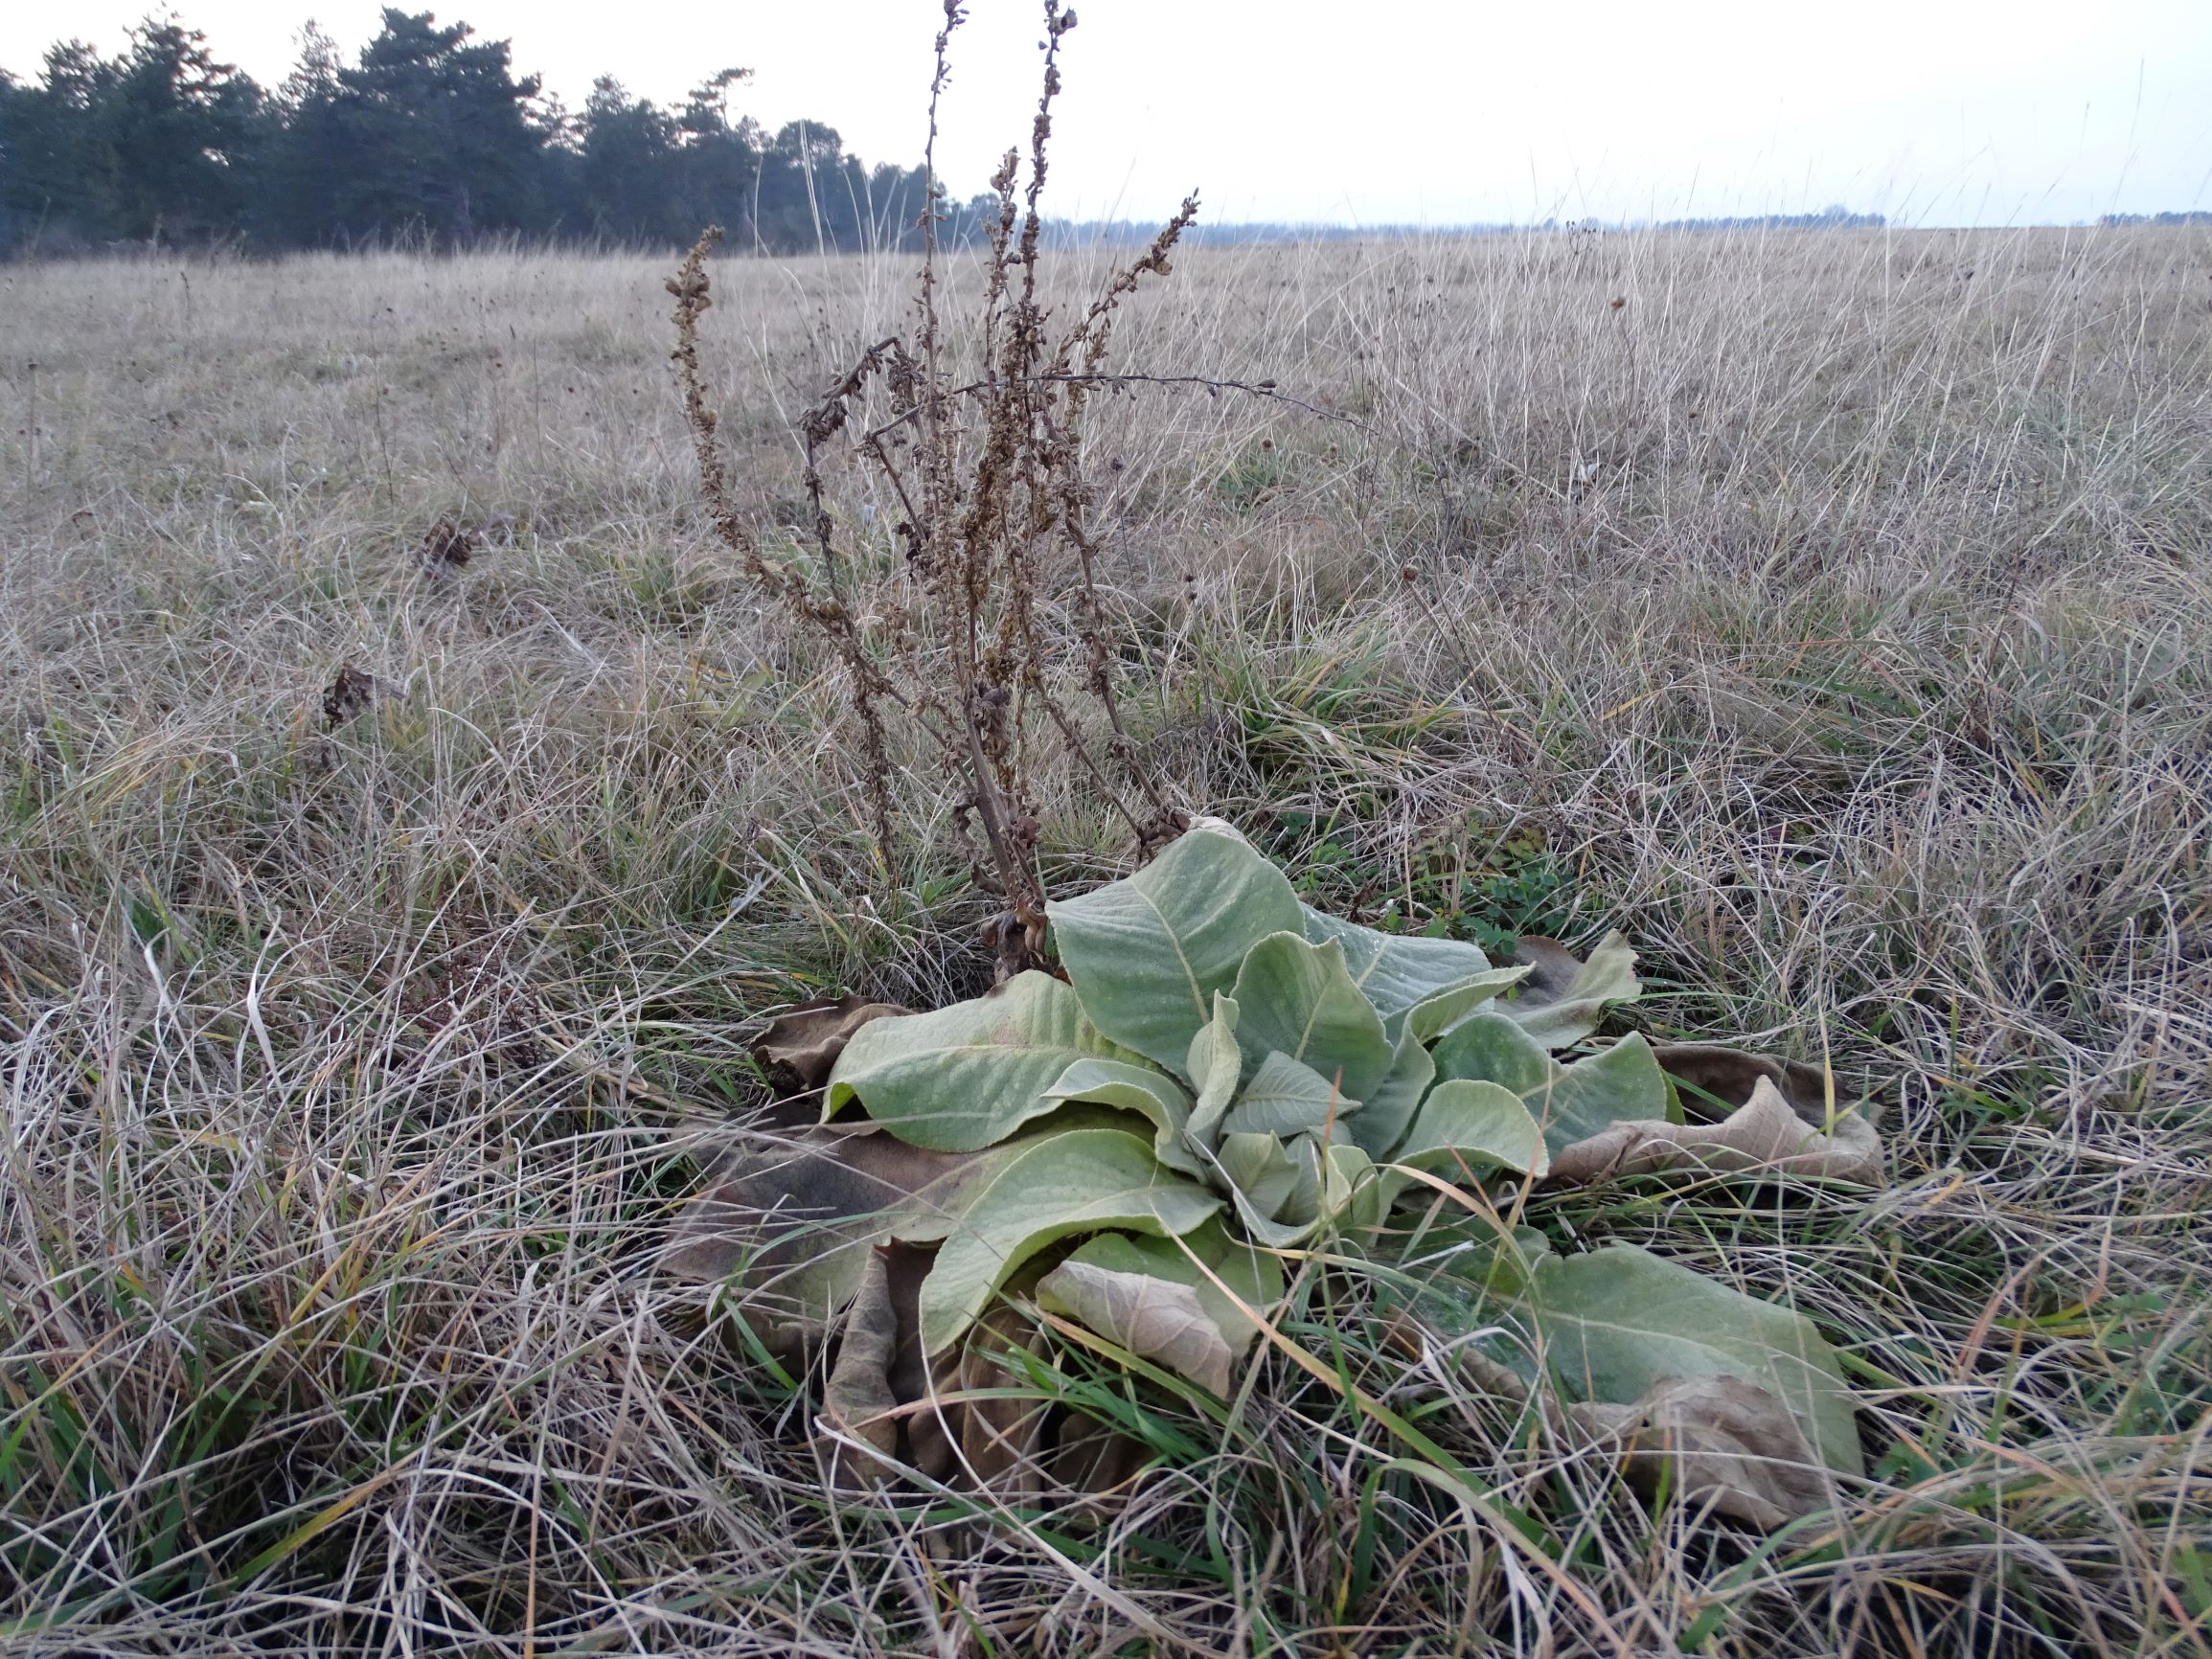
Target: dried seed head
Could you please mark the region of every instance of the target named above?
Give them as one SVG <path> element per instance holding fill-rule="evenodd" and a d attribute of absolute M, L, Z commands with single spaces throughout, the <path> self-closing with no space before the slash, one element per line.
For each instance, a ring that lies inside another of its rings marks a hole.
<path fill-rule="evenodd" d="M 322 705 L 326 730 L 332 730 L 373 706 L 376 693 L 376 683 L 373 677 L 349 663 L 343 665 L 323 696 Z"/>
<path fill-rule="evenodd" d="M 432 524 L 422 539 L 418 555 L 422 570 L 434 577 L 443 577 L 465 567 L 473 554 L 483 549 L 482 535 L 477 529 L 463 526 L 451 514 L 444 514 Z"/>

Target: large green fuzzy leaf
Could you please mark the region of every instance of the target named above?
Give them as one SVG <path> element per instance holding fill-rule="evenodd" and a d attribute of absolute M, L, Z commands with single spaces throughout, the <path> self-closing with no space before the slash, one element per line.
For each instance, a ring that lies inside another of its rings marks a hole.
<path fill-rule="evenodd" d="M 1038 1135 L 1019 1152 L 996 1165 L 988 1180 L 969 1196 L 958 1226 L 947 1235 L 919 1294 L 920 1329 L 925 1350 L 934 1354 L 957 1341 L 1003 1282 L 1039 1250 L 1064 1237 L 1109 1228 L 1175 1236 L 1195 1228 L 1220 1208 L 1220 1198 L 1160 1165 L 1147 1141 L 1118 1128 L 1090 1128 Z"/>
<path fill-rule="evenodd" d="M 1381 1223 L 1388 1206 L 1388 1193 L 1371 1158 L 1357 1146 L 1347 1144 L 1331 1144 L 1322 1156 L 1322 1189 L 1319 1219 L 1354 1231 L 1372 1229 Z"/>
<path fill-rule="evenodd" d="M 1222 1137 L 1218 1155 L 1219 1169 L 1237 1196 L 1240 1207 L 1270 1221 L 1280 1216 L 1300 1185 L 1299 1171 L 1280 1136 L 1269 1132 L 1233 1133 Z"/>
<path fill-rule="evenodd" d="M 1226 823 L 1201 818 L 1143 871 L 1074 899 L 1052 903 L 1047 911 L 1062 963 L 1091 1021 L 1110 1038 L 1171 1069 L 1185 1065 L 1193 1038 L 1214 1014 L 1214 993 L 1229 989 L 1251 948 L 1270 934 L 1301 928 L 1301 908 L 1287 879 Z"/>
<path fill-rule="evenodd" d="M 1224 1135 L 1266 1133 L 1284 1135 L 1321 1131 L 1333 1120 L 1342 1120 L 1359 1111 L 1361 1102 L 1345 1098 L 1330 1079 L 1311 1067 L 1280 1053 L 1268 1053 L 1221 1123 Z"/>
<path fill-rule="evenodd" d="M 1361 1109 L 1346 1126 L 1349 1140 L 1380 1162 L 1399 1143 L 1436 1076 L 1436 1066 L 1428 1050 L 1409 1032 L 1400 1038 L 1393 1068 L 1363 1102 Z"/>
<path fill-rule="evenodd" d="M 1297 1245 L 1330 1224 L 1357 1229 L 1378 1225 L 1388 1204 L 1388 1191 L 1366 1153 L 1349 1143 L 1323 1146 L 1315 1136 L 1304 1133 L 1285 1140 L 1272 1135 L 1259 1134 L 1224 1138 L 1219 1162 L 1222 1185 L 1228 1186 L 1240 1220 L 1252 1240 L 1274 1249 Z"/>
<path fill-rule="evenodd" d="M 1213 1018 L 1191 1039 L 1185 1071 L 1197 1095 L 1185 1130 L 1190 1143 L 1210 1151 L 1218 1142 L 1221 1124 L 1234 1100 L 1243 1070 L 1243 1056 L 1235 1035 L 1241 1011 L 1236 1002 L 1223 991 L 1215 993 Z"/>
<path fill-rule="evenodd" d="M 1237 1036 L 1248 1061 L 1256 1064 L 1272 1050 L 1298 1061 L 1336 1082 L 1343 1096 L 1361 1100 L 1390 1072 L 1396 1050 L 1376 1009 L 1351 978 L 1342 945 L 1334 941 L 1315 945 L 1296 932 L 1274 933 L 1254 945 L 1239 970 L 1233 994 L 1241 1010 Z"/>
<path fill-rule="evenodd" d="M 1045 973 L 1021 973 L 992 994 L 925 1013 L 876 1020 L 858 1030 L 834 1065 L 825 1098 L 825 1121 L 856 1097 L 874 1119 L 908 1144 L 935 1150 L 973 1150 L 1004 1140 L 1024 1123 L 1054 1108 L 1044 1094 L 1075 1064 L 1089 1057 L 1132 1062 L 1139 1058 L 1106 1040 L 1087 1021 L 1072 989 Z"/>
<path fill-rule="evenodd" d="M 1203 1160 L 1185 1144 L 1184 1131 L 1191 1113 L 1192 1100 L 1178 1080 L 1152 1067 L 1117 1060 L 1087 1058 L 1075 1061 L 1040 1097 L 1047 1110 L 1068 1103 L 1086 1102 L 1140 1113 L 1154 1125 L 1154 1151 L 1163 1163 L 1187 1174 L 1203 1175 Z"/>
<path fill-rule="evenodd" d="M 1599 1133 L 1618 1121 L 1679 1120 L 1680 1109 L 1649 1046 L 1640 1035 L 1630 1035 L 1598 1055 L 1563 1066 L 1515 1021 L 1487 1009 L 1457 1025 L 1441 1038 L 1432 1052 L 1440 1079 L 1494 1082 L 1519 1097 L 1541 1126 L 1550 1153 Z"/>
<path fill-rule="evenodd" d="M 1519 1174 L 1541 1176 L 1550 1163 L 1541 1129 L 1519 1096 L 1496 1083 L 1454 1079 L 1437 1085 L 1426 1097 L 1404 1139 L 1390 1156 L 1394 1164 L 1455 1176 L 1466 1167 L 1479 1176 L 1498 1167 Z"/>
<path fill-rule="evenodd" d="M 1525 979 L 1529 971 L 1525 966 L 1495 967 L 1434 993 L 1410 1009 L 1402 1021 L 1406 1034 L 1417 1041 L 1429 1043 L 1478 1008 L 1492 1003 L 1503 992 Z M 1495 1005 L 1502 1008 L 1514 1006 L 1500 1002 Z"/>
<path fill-rule="evenodd" d="M 1350 976 L 1375 1007 L 1394 1039 L 1408 1029 L 1425 1043 L 1484 1001 L 1526 978 L 1531 970 L 1525 966 L 1494 967 L 1479 948 L 1464 942 L 1388 934 L 1304 906 L 1304 935 L 1312 943 L 1334 942 L 1342 945 Z"/>
<path fill-rule="evenodd" d="M 1454 1259 L 1469 1267 L 1438 1278 L 1419 1300 L 1426 1316 L 1463 1331 L 1497 1325 L 1501 1332 L 1475 1339 L 1479 1351 L 1533 1383 L 1542 1364 L 1569 1399 L 1630 1405 L 1665 1378 L 1735 1377 L 1764 1390 L 1786 1405 L 1821 1459 L 1832 1468 L 1857 1476 L 1863 1468 L 1851 1398 L 1836 1352 L 1802 1315 L 1752 1297 L 1634 1246 L 1619 1243 L 1576 1256 L 1522 1255 L 1518 1244 L 1502 1246 L 1484 1272 L 1480 1252 Z"/>

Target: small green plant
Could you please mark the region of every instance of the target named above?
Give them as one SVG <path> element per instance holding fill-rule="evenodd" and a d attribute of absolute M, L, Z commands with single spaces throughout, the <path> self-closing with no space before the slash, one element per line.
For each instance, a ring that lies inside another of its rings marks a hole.
<path fill-rule="evenodd" d="M 1049 907 L 1064 978 L 1028 970 L 977 999 L 917 1014 L 821 1010 L 843 1025 L 806 1170 L 784 1166 L 776 1197 L 817 1222 L 795 1239 L 788 1211 L 754 1289 L 777 1288 L 819 1330 L 866 1291 L 876 1244 L 935 1248 L 904 1270 L 911 1307 L 875 1298 L 886 1353 L 901 1329 L 932 1362 L 960 1352 L 979 1324 L 1012 1299 L 1088 1329 L 1121 1351 L 1225 1395 L 1235 1365 L 1283 1299 L 1285 1260 L 1372 1261 L 1400 1287 L 1390 1310 L 1434 1331 L 1484 1382 L 1646 1461 L 1739 1516 L 1767 1525 L 1827 1505 L 1826 1470 L 1862 1473 L 1853 1408 L 1836 1354 L 1806 1320 L 1630 1246 L 1560 1256 L 1516 1213 L 1532 1184 L 1676 1166 L 1871 1179 L 1881 1161 L 1870 1126 L 1834 1111 L 1823 1074 L 1705 1046 L 1659 1050 L 1633 1034 L 1570 1059 L 1610 1006 L 1638 996 L 1631 951 L 1616 933 L 1581 963 L 1543 941 L 1504 967 L 1466 942 L 1379 933 L 1305 905 L 1285 876 L 1226 824 L 1202 818 L 1137 875 Z M 840 1398 L 891 1409 L 885 1388 L 850 1389 Z M 890 1201 L 824 1216 L 864 1190 Z M 1408 1249 L 1442 1270 L 1405 1274 Z"/>

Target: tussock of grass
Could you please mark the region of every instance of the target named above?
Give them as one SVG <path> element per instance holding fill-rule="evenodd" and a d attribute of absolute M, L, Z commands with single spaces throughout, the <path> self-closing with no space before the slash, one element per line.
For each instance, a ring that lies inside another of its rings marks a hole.
<path fill-rule="evenodd" d="M 2202 236 L 2131 232 L 1557 239 L 1192 252 L 1120 325 L 1130 367 L 1269 379 L 1327 410 L 1140 390 L 1098 415 L 1135 719 L 1190 801 L 1238 819 L 1327 903 L 1463 934 L 1627 926 L 1659 985 L 1636 1015 L 1663 1034 L 1746 1033 L 1881 1101 L 1899 1183 L 1884 1196 L 1637 1180 L 1536 1201 L 1530 1218 L 1561 1239 L 1637 1241 L 1812 1313 L 1847 1352 L 1879 1472 L 1841 1513 L 1767 1542 L 1646 1505 L 1434 1356 L 1409 1357 L 1356 1316 L 1362 1279 L 1309 1276 L 1285 1331 L 1334 1382 L 1271 1349 L 1229 1405 L 1099 1369 L 1038 1381 L 1146 1438 L 1159 1466 L 1122 1511 L 982 1516 L 950 1493 L 832 1499 L 807 1451 L 808 1384 L 758 1365 L 727 1318 L 650 1270 L 704 1128 L 756 1102 L 741 1023 L 838 983 L 921 1004 L 973 992 L 988 974 L 937 778 L 908 766 L 909 879 L 880 878 L 840 697 L 814 648 L 769 622 L 702 522 L 671 386 L 657 266 L 559 256 L 217 266 L 54 266 L 8 276 L 0 504 L 0 1626 L 26 1650 L 1227 1652 L 2187 1653 L 2212 1630 L 2211 1354 L 2205 1334 L 2212 788 L 2212 352 Z M 782 421 L 892 318 L 906 273 L 859 261 L 718 266 L 723 435 L 764 545 L 798 490 Z M 1068 886 L 1113 872 L 1117 824 L 1046 758 L 1046 874 Z M 1377 1401 L 1551 1535 L 1546 1566 L 1414 1468 Z M 429 577 L 415 552 L 437 515 L 509 525 L 463 570 Z M 375 701 L 326 732 L 322 695 L 348 662 L 377 681 Z"/>

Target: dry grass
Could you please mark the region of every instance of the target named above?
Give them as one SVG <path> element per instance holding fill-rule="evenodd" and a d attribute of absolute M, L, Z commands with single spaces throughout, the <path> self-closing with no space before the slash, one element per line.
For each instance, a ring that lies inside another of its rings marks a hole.
<path fill-rule="evenodd" d="M 2175 1654 L 2212 1649 L 2212 1351 L 2205 1334 L 2212 1096 L 2212 242 L 2201 231 L 1699 239 L 1640 236 L 1196 252 L 1122 323 L 1127 367 L 1274 379 L 1342 420 L 1270 402 L 1145 391 L 1100 414 L 1134 718 L 1190 803 L 1233 816 L 1331 903 L 1472 931 L 1628 926 L 1662 986 L 1643 1022 L 1819 1056 L 1886 1104 L 1899 1184 L 1881 1198 L 1629 1181 L 1539 1204 L 1550 1227 L 1643 1242 L 1813 1312 L 1852 1356 L 1879 1473 L 1848 1511 L 1769 1544 L 1638 1502 L 1450 1377 L 1413 1372 L 1315 1299 L 1294 1329 L 1553 1530 L 1559 1567 L 1535 1573 L 1405 1468 L 1339 1396 L 1273 1358 L 1227 1415 L 1099 1377 L 1064 1386 L 1152 1438 L 1159 1467 L 1109 1525 L 1064 1513 L 988 1520 L 955 1495 L 832 1500 L 805 1446 L 806 1392 L 757 1367 L 697 1296 L 650 1271 L 704 1125 L 755 1101 L 741 1022 L 829 984 L 938 1000 L 988 972 L 937 777 L 910 769 L 904 877 L 881 876 L 838 695 L 815 648 L 767 619 L 705 525 L 667 365 L 663 263 L 545 257 L 46 267 L 0 272 L 0 1647 L 11 1651 L 1228 1653 Z M 798 493 L 785 420 L 894 320 L 907 271 L 859 262 L 723 265 L 708 345 L 745 509 L 771 541 Z M 1044 853 L 1063 886 L 1111 872 L 1116 827 L 1046 754 Z M 442 512 L 490 531 L 466 566 L 425 571 L 422 538 Z"/>

